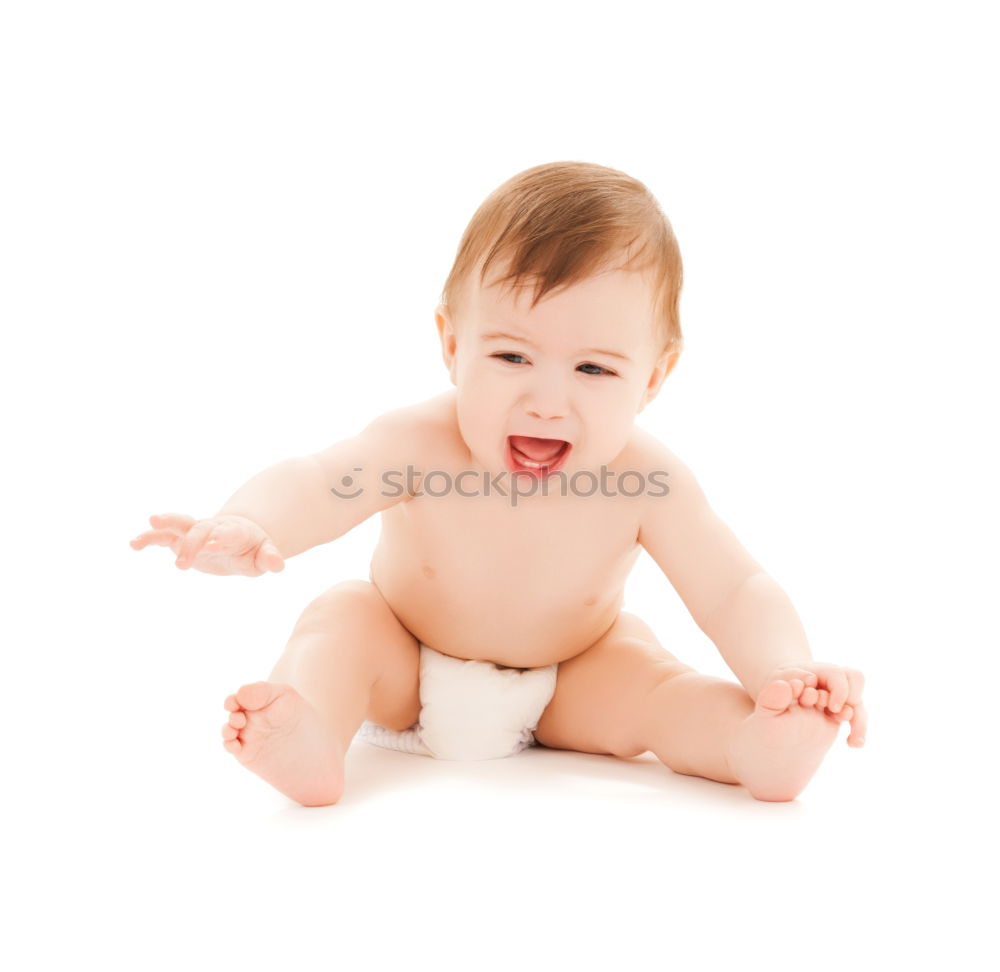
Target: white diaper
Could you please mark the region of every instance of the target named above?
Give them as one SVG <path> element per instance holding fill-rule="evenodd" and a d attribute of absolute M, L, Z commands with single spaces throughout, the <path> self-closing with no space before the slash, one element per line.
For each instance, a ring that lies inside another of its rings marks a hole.
<path fill-rule="evenodd" d="M 441 653 L 421 644 L 419 689 L 422 708 L 417 724 L 406 730 L 396 732 L 366 720 L 359 729 L 358 737 L 373 745 L 446 760 L 484 760 L 507 757 L 535 744 L 533 732 L 555 692 L 557 664 L 528 670 L 501 669 L 491 662 L 458 659 Z"/>

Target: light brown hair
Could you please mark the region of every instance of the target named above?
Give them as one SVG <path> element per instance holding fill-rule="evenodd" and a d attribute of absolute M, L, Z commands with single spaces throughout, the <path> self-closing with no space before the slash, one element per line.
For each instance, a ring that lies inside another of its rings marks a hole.
<path fill-rule="evenodd" d="M 463 235 L 440 299 L 455 315 L 465 285 L 479 266 L 479 283 L 484 286 L 491 264 L 506 265 L 507 273 L 496 282 L 509 289 L 520 288 L 535 280 L 531 309 L 549 292 L 579 282 L 605 268 L 619 254 L 625 258 L 620 268 L 637 271 L 650 270 L 653 287 L 655 320 L 660 329 L 661 349 L 682 350 L 682 336 L 679 317 L 679 299 L 682 282 L 682 260 L 672 228 L 656 199 L 643 183 L 620 171 L 592 163 L 565 161 L 542 164 L 521 172 L 494 190 L 475 212 Z"/>

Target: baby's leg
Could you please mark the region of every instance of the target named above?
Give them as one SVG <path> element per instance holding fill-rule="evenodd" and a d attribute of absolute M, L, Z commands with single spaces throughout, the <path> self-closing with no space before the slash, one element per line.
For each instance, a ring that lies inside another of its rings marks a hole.
<path fill-rule="evenodd" d="M 622 611 L 615 623 L 593 646 L 559 666 L 555 691 L 534 732 L 535 741 L 544 746 L 631 758 L 650 750 L 674 772 L 745 786 L 757 800 L 790 801 L 805 787 L 836 738 L 839 722 L 823 714 L 827 699 L 798 680 L 792 682 L 776 679 L 761 689 L 755 702 L 739 684 L 696 672 L 664 649 L 648 625 L 634 615 Z"/>
<path fill-rule="evenodd" d="M 310 603 L 297 622 L 283 654 L 267 681 L 247 684 L 225 700 L 231 716 L 223 731 L 224 745 L 237 759 L 293 800 L 307 806 L 334 804 L 342 795 L 344 754 L 365 718 L 391 729 L 409 729 L 419 718 L 419 643 L 399 622 L 375 586 L 366 581 L 348 581 L 335 586 Z"/>
<path fill-rule="evenodd" d="M 653 753 L 675 772 L 744 785 L 756 799 L 767 801 L 792 801 L 809 782 L 837 737 L 839 721 L 824 714 L 829 694 L 804 687 L 801 680 L 773 680 L 762 688 L 755 701 L 736 683 L 691 671 L 664 681 L 651 696 L 646 738 Z"/>

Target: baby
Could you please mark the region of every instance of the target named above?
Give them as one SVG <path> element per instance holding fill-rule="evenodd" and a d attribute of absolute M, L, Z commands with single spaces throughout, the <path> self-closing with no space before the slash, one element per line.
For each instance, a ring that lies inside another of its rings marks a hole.
<path fill-rule="evenodd" d="M 383 526 L 366 581 L 344 580 L 313 600 L 301 615 L 269 679 L 244 685 L 227 698 L 223 744 L 242 764 L 302 806 L 334 805 L 344 793 L 344 754 L 364 721 L 401 732 L 421 719 L 420 646 L 453 658 L 492 664 L 497 671 L 557 665 L 555 688 L 534 729 L 535 744 L 627 758 L 649 751 L 675 772 L 743 786 L 758 800 L 791 801 L 805 788 L 845 722 L 850 723 L 849 746 L 864 745 L 863 675 L 854 669 L 812 661 L 803 627 L 787 596 L 714 513 L 691 472 L 668 448 L 633 423 L 677 363 L 683 342 L 677 313 L 683 266 L 671 226 L 645 185 L 619 171 L 592 164 L 563 162 L 534 167 L 507 181 L 486 199 L 467 227 L 434 317 L 452 389 L 427 400 L 382 414 L 354 436 L 314 454 L 285 460 L 253 477 L 208 520 L 173 513 L 149 517 L 152 528 L 131 541 L 131 547 L 168 546 L 179 568 L 252 576 L 282 570 L 286 559 L 343 535 L 378 512 Z M 642 548 L 647 550 L 741 684 L 700 674 L 667 651 L 640 617 L 622 611 L 624 584 Z"/>

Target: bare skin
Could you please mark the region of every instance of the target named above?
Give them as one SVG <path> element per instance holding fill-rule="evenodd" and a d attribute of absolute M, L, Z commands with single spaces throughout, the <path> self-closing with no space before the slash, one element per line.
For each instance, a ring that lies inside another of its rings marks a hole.
<path fill-rule="evenodd" d="M 242 687 L 226 699 L 223 706 L 232 713 L 223 731 L 224 746 L 245 766 L 270 783 L 287 796 L 305 806 L 321 806 L 336 803 L 343 791 L 343 753 L 319 714 L 292 686 L 259 681 Z"/>
<path fill-rule="evenodd" d="M 758 799 L 778 801 L 793 799 L 808 783 L 836 738 L 838 722 L 827 718 L 823 712 L 828 702 L 828 692 L 801 687 L 801 682 L 776 679 L 766 685 L 757 698 L 754 712 L 746 718 L 733 735 L 727 757 L 733 775 Z"/>
<path fill-rule="evenodd" d="M 288 797 L 307 806 L 336 803 L 344 788 L 343 756 L 363 718 L 402 730 L 419 715 L 417 660 L 420 642 L 448 655 L 522 669 L 560 663 L 555 694 L 534 735 L 541 745 L 628 757 L 649 750 L 674 771 L 743 786 L 760 800 L 793 800 L 816 771 L 843 721 L 851 723 L 850 745 L 862 745 L 866 726 L 860 671 L 812 660 L 797 616 L 784 595 L 712 511 L 686 465 L 633 422 L 676 364 L 677 352 L 661 352 L 648 313 L 648 287 L 636 274 L 619 271 L 589 279 L 540 302 L 534 309 L 489 287 L 475 290 L 460 322 L 443 306 L 436 315 L 442 352 L 455 389 L 380 417 L 357 436 L 317 454 L 274 466 L 246 484 L 213 517 L 200 521 L 174 513 L 150 518 L 153 528 L 131 542 L 136 550 L 153 543 L 173 549 L 178 567 L 252 576 L 283 569 L 285 558 L 336 538 L 377 512 L 383 525 L 367 581 L 348 581 L 316 599 L 301 619 L 268 681 L 245 685 L 224 701 L 231 716 L 221 732 L 226 750 Z M 622 611 L 625 580 L 643 548 L 656 561 L 703 631 L 713 640 L 741 684 L 701 676 L 664 649 L 642 620 Z M 559 466 L 542 457 L 534 467 L 512 458 L 509 442 L 544 449 L 513 435 L 569 443 Z M 488 338 L 501 320 L 512 338 Z M 590 489 L 603 468 L 609 489 Z M 578 348 L 616 350 L 621 357 Z"/>

